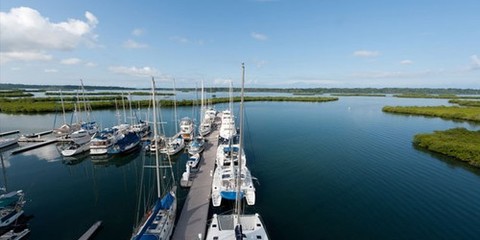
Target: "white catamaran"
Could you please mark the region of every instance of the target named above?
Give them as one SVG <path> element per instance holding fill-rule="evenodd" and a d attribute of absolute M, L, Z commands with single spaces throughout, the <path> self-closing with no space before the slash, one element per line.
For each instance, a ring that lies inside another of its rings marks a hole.
<path fill-rule="evenodd" d="M 242 172 L 242 168 L 238 168 L 240 173 L 236 175 L 237 189 L 235 208 L 233 214 L 220 215 L 214 214 L 208 229 L 206 240 L 229 239 L 241 240 L 244 239 L 269 239 L 266 229 L 258 213 L 252 214 L 244 214 L 241 208 L 242 199 L 240 196 L 241 191 L 240 184 Z M 240 143 L 239 150 L 241 155 L 242 148 L 243 122 L 244 75 L 245 69 L 243 63 L 242 66 L 242 86 L 240 112 Z M 239 166 L 242 166 L 242 158 L 239 158 Z"/>

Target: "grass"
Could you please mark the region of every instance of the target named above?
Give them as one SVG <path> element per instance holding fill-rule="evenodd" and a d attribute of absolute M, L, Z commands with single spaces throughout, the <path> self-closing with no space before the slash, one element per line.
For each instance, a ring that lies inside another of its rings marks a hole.
<path fill-rule="evenodd" d="M 1 91 L 0 92 L 0 98 L 9 97 L 28 97 L 35 96 L 31 93 L 26 93 L 22 90 L 3 90 Z"/>
<path fill-rule="evenodd" d="M 480 96 L 459 96 L 452 94 L 435 94 L 415 93 L 403 93 L 405 94 L 400 94 L 394 95 L 394 97 L 403 98 L 425 98 L 444 99 L 480 99 Z"/>
<path fill-rule="evenodd" d="M 453 99 L 448 101 L 450 102 L 449 103 L 457 104 L 461 106 L 479 107 L 480 107 L 480 101 L 467 100 L 463 100 Z"/>
<path fill-rule="evenodd" d="M 470 131 L 464 128 L 456 128 L 443 131 L 434 131 L 434 133 L 420 134 L 415 135 L 413 142 L 418 146 L 434 152 L 440 153 L 467 162 L 471 165 L 478 167 L 480 167 L 480 131 Z"/>
<path fill-rule="evenodd" d="M 377 97 L 386 97 L 386 94 L 377 94 L 361 93 L 332 93 L 331 96 L 360 96 Z"/>
<path fill-rule="evenodd" d="M 56 97 L 49 98 L 24 98 L 16 99 L 0 98 L 0 112 L 9 113 L 25 113 L 29 114 L 53 112 L 61 110 L 60 98 Z M 245 97 L 245 101 L 285 101 L 308 102 L 320 102 L 335 101 L 339 98 L 327 97 Z M 104 109 L 114 109 L 116 105 L 113 97 L 93 97 L 89 97 L 91 109 L 95 110 Z M 152 105 L 150 100 L 131 101 L 131 106 L 149 107 Z M 72 97 L 71 97 L 66 99 L 73 101 L 66 101 L 64 98 L 65 111 L 74 111 L 74 103 L 73 99 L 77 99 Z M 195 100 L 182 100 L 176 102 L 178 106 L 193 106 Z M 174 101 L 170 100 L 160 100 L 159 102 L 161 107 L 173 107 Z M 210 100 L 213 104 L 229 102 L 229 98 L 214 98 Z M 233 100 L 238 103 L 241 99 L 237 97 Z M 117 100 L 117 105 L 121 107 L 121 102 Z M 119 95 L 118 99 L 122 98 Z M 98 98 L 99 100 L 95 101 Z"/>
<path fill-rule="evenodd" d="M 468 121 L 480 122 L 480 108 L 476 107 L 470 107 L 448 106 L 384 106 L 382 111 L 390 113 L 406 114 L 411 115 L 418 115 L 435 117 L 439 117 L 447 119 L 465 120 Z"/>
<path fill-rule="evenodd" d="M 66 96 L 69 95 L 80 95 L 80 96 L 84 94 L 85 95 L 101 95 L 105 96 L 110 95 L 114 95 L 118 96 L 122 94 L 119 92 L 87 92 L 83 93 L 71 92 L 62 92 L 62 95 Z M 143 96 L 147 96 L 153 94 L 150 92 L 142 92 L 137 91 L 133 92 L 130 92 L 131 95 Z M 60 92 L 45 92 L 45 95 L 50 96 L 60 96 Z M 167 93 L 157 92 L 156 95 L 158 96 L 162 95 L 166 95 L 170 96 L 171 95 L 175 95 L 172 93 Z M 123 94 L 125 95 L 123 96 L 128 96 L 128 92 Z"/>

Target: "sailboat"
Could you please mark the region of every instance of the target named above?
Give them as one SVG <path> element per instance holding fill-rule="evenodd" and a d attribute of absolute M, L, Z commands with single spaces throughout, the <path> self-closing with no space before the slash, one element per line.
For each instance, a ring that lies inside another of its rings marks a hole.
<path fill-rule="evenodd" d="M 200 118 L 201 116 L 200 123 L 199 132 L 200 136 L 205 136 L 209 134 L 212 130 L 212 127 L 216 113 L 213 114 L 213 118 L 211 111 L 209 112 L 208 113 L 204 103 L 204 95 L 205 97 L 204 91 L 204 87 L 203 82 L 202 80 L 201 91 L 201 111 Z M 210 110 L 212 109 L 207 109 Z"/>
<path fill-rule="evenodd" d="M 235 120 L 232 112 L 233 106 L 233 89 L 232 82 L 230 82 L 230 98 L 229 109 L 222 111 L 221 116 L 221 123 L 219 133 L 219 138 L 220 142 L 224 142 L 229 140 L 231 138 L 237 134 L 237 132 L 235 126 Z"/>
<path fill-rule="evenodd" d="M 8 226 L 16 221 L 24 212 L 22 209 L 25 203 L 24 196 L 24 191 L 20 190 L 8 192 L 7 193 L 6 186 L 0 190 L 6 192 L 0 195 L 0 228 Z M 5 185 L 6 184 L 5 166 L 3 156 L 0 152 L 1 163 L 3 170 Z"/>
<path fill-rule="evenodd" d="M 148 209 L 146 217 L 142 219 L 141 223 L 138 228 L 136 228 L 132 237 L 131 240 L 150 239 L 170 239 L 173 231 L 176 215 L 177 200 L 176 197 L 176 185 L 172 186 L 170 190 L 165 192 L 162 196 L 160 169 L 158 146 L 156 147 L 155 154 L 155 163 L 157 194 L 156 203 Z M 154 136 L 158 136 L 157 128 L 156 111 L 155 84 L 153 77 L 152 78 L 152 88 L 153 110 L 154 119 L 153 124 L 154 132 Z M 173 170 L 171 173 L 173 182 L 174 182 Z M 171 163 L 169 160 L 169 167 L 171 170 Z"/>
<path fill-rule="evenodd" d="M 240 196 L 241 192 L 240 188 L 240 184 L 242 172 L 242 168 L 238 168 L 239 172 L 236 176 L 236 183 L 237 190 L 234 213 L 230 214 L 220 215 L 214 214 L 208 229 L 206 240 L 225 239 L 230 239 L 241 240 L 245 238 L 248 239 L 269 239 L 266 229 L 259 214 L 258 213 L 252 214 L 244 214 L 241 207 L 242 198 Z M 242 63 L 242 87 L 241 94 L 240 117 L 240 129 L 243 129 L 243 111 L 244 89 L 244 78 L 245 68 Z M 240 145 L 239 150 L 241 153 L 242 149 L 243 131 L 240 131 Z M 239 158 L 239 166 L 241 166 L 242 158 Z"/>

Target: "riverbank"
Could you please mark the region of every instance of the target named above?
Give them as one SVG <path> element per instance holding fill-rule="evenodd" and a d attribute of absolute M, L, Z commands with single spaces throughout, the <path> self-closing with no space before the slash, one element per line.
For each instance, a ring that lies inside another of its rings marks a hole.
<path fill-rule="evenodd" d="M 61 111 L 62 107 L 59 98 L 54 98 L 50 101 L 45 100 L 45 98 L 20 98 L 16 99 L 0 98 L 0 112 L 6 113 L 17 114 L 25 113 L 30 114 L 45 113 Z M 245 97 L 245 101 L 249 102 L 256 101 L 274 101 L 281 102 L 279 101 L 298 102 L 323 102 L 336 101 L 339 99 L 335 97 L 270 97 Z M 112 100 L 100 101 L 93 101 L 94 98 L 87 98 L 91 101 L 89 104 L 91 110 L 114 109 L 119 106 L 120 103 Z M 131 101 L 131 105 L 137 107 L 150 107 L 152 101 L 148 100 Z M 199 105 L 196 100 L 181 100 L 176 102 L 176 106 L 190 106 Z M 207 100 L 213 104 L 222 103 L 226 103 L 231 100 L 228 98 L 213 98 Z M 64 101 L 64 105 L 65 111 L 69 112 L 75 109 L 74 103 L 70 101 Z M 161 107 L 169 107 L 173 106 L 174 102 L 173 100 L 160 100 L 159 103 Z M 233 102 L 240 102 L 240 97 L 234 97 Z M 109 97 L 105 97 L 103 98 L 112 99 Z M 73 100 L 73 98 L 69 98 L 69 100 Z"/>
<path fill-rule="evenodd" d="M 480 167 L 480 131 L 470 131 L 464 128 L 454 128 L 444 131 L 434 131 L 434 133 L 422 134 L 418 134 L 414 136 L 414 144 L 427 150 L 447 155 L 468 163 L 473 166 Z"/>
<path fill-rule="evenodd" d="M 386 106 L 382 108 L 383 113 L 384 112 L 399 114 L 416 115 L 428 116 L 433 117 L 439 117 L 447 119 L 465 120 L 468 121 L 480 122 L 480 108 L 476 107 L 469 107 L 447 106 Z"/>
<path fill-rule="evenodd" d="M 461 106 L 467 106 L 476 107 L 480 107 L 480 101 L 467 100 L 463 100 L 453 99 L 448 101 L 450 102 L 448 103 L 457 104 Z"/>
<path fill-rule="evenodd" d="M 394 97 L 403 98 L 423 98 L 442 99 L 480 99 L 480 96 L 459 96 L 452 94 L 434 94 L 414 93 L 406 93 L 404 94 L 400 94 L 394 95 Z"/>

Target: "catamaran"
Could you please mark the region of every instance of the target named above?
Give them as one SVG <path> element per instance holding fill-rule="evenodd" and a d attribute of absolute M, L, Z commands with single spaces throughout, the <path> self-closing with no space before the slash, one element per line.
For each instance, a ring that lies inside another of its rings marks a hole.
<path fill-rule="evenodd" d="M 131 239 L 133 240 L 150 239 L 170 239 L 173 231 L 176 215 L 177 200 L 176 197 L 176 188 L 175 183 L 167 192 L 167 188 L 161 189 L 161 181 L 163 179 L 160 175 L 160 163 L 159 148 L 156 146 L 155 157 L 155 163 L 157 196 L 156 201 L 148 210 L 146 215 L 135 230 Z M 154 119 L 153 124 L 154 132 L 154 136 L 158 136 L 156 114 L 155 82 L 152 76 L 152 91 L 153 111 Z M 172 180 L 173 184 L 175 181 L 173 171 L 171 171 Z M 168 168 L 172 169 L 170 159 Z"/>
<path fill-rule="evenodd" d="M 269 239 L 266 229 L 258 213 L 252 214 L 244 214 L 241 207 L 242 198 L 241 197 L 241 187 L 240 183 L 242 174 L 244 174 L 243 170 L 240 166 L 238 174 L 236 174 L 236 185 L 237 189 L 236 193 L 234 213 L 230 214 L 220 215 L 214 214 L 208 229 L 207 235 L 205 239 L 209 240 L 226 239 L 231 239 L 240 240 L 245 238 L 248 239 Z M 242 151 L 243 120 L 244 74 L 245 69 L 242 63 L 242 86 L 240 112 L 240 142 L 239 151 Z M 239 158 L 239 166 L 243 165 L 241 164 L 242 158 Z"/>

